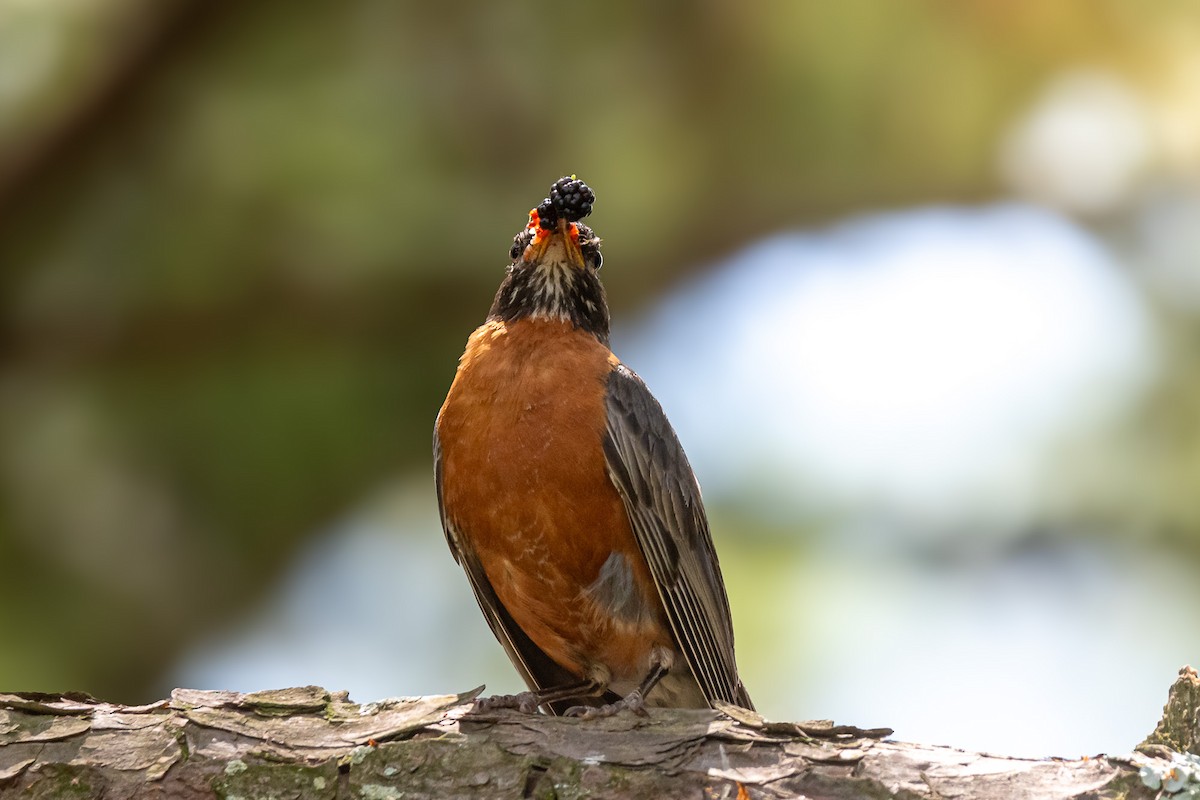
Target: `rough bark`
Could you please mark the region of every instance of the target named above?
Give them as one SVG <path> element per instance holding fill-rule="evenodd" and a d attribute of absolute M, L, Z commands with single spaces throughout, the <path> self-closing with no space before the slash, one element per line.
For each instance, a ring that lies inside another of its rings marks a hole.
<path fill-rule="evenodd" d="M 1185 668 L 1173 689 L 1160 727 L 1134 754 L 1077 760 L 1009 758 L 888 740 L 889 729 L 867 730 L 824 723 L 772 723 L 739 708 L 714 711 L 652 710 L 647 718 L 630 715 L 587 721 L 504 712 L 472 713 L 473 693 L 397 699 L 359 706 L 342 694 L 310 687 L 249 694 L 176 690 L 170 699 L 138 708 L 103 703 L 85 695 L 0 694 L 0 797 L 345 798 L 737 798 L 784 797 L 833 798 L 1149 798 L 1189 791 L 1188 757 L 1171 746 L 1198 741 L 1195 697 L 1200 684 L 1195 672 Z"/>

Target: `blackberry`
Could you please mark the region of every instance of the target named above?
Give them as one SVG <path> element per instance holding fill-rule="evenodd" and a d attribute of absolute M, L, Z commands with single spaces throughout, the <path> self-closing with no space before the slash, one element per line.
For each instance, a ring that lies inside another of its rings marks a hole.
<path fill-rule="evenodd" d="M 555 227 L 559 214 L 549 198 L 546 198 L 538 205 L 536 209 L 538 215 L 540 227 L 547 230 L 551 230 Z"/>
<path fill-rule="evenodd" d="M 594 191 L 583 182 L 571 176 L 561 178 L 553 184 L 548 200 L 559 216 L 571 222 L 577 222 L 590 214 L 596 198 Z"/>

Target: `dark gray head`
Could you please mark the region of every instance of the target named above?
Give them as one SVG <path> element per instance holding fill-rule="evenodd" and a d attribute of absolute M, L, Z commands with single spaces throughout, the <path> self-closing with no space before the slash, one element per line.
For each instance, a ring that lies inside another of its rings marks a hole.
<path fill-rule="evenodd" d="M 495 298 L 489 317 L 509 321 L 530 317 L 569 321 L 576 327 L 586 329 L 607 345 L 609 330 L 609 316 L 604 292 L 597 273 L 601 266 L 600 240 L 589 227 L 578 221 L 591 212 L 596 196 L 587 185 L 572 176 L 558 180 L 551 188 L 550 196 L 530 212 L 528 224 L 514 238 L 510 253 L 512 262 Z"/>

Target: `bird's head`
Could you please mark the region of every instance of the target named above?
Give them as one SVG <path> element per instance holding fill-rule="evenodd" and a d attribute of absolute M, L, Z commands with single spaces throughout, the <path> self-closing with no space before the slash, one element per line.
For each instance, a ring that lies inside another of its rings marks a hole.
<path fill-rule="evenodd" d="M 489 318 L 509 322 L 525 318 L 563 321 L 593 334 L 607 345 L 609 325 L 609 313 L 597 272 L 601 268 L 600 239 L 581 220 L 591 212 L 596 194 L 582 181 L 570 176 L 554 182 L 548 197 L 530 211 L 527 224 L 514 238 L 510 253 L 512 262 L 494 300 Z"/>
<path fill-rule="evenodd" d="M 552 185 L 549 196 L 530 212 L 526 227 L 515 236 L 510 254 L 515 266 L 536 266 L 544 264 L 556 264 L 583 269 L 599 269 L 602 263 L 600 240 L 591 229 L 580 221 L 590 214 L 596 198 L 592 189 L 573 175 L 559 179 Z"/>

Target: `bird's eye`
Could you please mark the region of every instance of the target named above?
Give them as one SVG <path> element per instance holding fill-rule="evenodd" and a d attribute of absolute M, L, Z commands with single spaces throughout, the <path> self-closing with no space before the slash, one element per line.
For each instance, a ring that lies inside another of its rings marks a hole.
<path fill-rule="evenodd" d="M 532 237 L 531 231 L 523 231 L 515 236 L 513 243 L 510 249 L 510 258 L 515 261 L 521 258 Z"/>
<path fill-rule="evenodd" d="M 593 269 L 598 270 L 602 267 L 603 260 L 602 255 L 597 249 L 595 252 L 591 254 L 590 259 Z"/>

